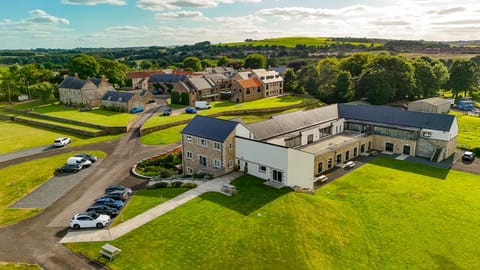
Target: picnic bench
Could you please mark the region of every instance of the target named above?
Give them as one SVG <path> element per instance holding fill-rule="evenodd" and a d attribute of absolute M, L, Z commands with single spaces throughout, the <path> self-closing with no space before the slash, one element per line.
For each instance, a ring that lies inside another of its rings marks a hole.
<path fill-rule="evenodd" d="M 228 194 L 232 194 L 232 195 L 236 193 L 237 192 L 237 188 L 235 186 L 228 184 L 224 184 L 222 187 L 221 191 L 226 193 Z"/>
<path fill-rule="evenodd" d="M 109 244 L 104 244 L 106 245 L 103 245 L 100 251 L 99 251 L 101 255 L 105 256 L 106 257 L 111 261 L 113 260 L 114 256 L 118 255 L 121 251 L 122 250 L 114 246 Z"/>

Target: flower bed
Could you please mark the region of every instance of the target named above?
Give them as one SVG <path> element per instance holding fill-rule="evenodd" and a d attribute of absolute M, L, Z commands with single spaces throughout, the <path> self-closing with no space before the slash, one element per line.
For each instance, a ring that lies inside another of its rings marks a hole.
<path fill-rule="evenodd" d="M 143 176 L 167 178 L 171 177 L 173 175 L 178 174 L 178 170 L 177 166 L 182 163 L 182 154 L 180 148 L 176 148 L 176 149 L 164 154 L 144 160 L 138 163 L 135 169 L 135 172 Z"/>

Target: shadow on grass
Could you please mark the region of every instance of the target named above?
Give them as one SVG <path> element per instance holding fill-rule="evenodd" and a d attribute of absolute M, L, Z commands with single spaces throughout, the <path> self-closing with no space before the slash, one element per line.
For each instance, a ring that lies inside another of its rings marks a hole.
<path fill-rule="evenodd" d="M 246 175 L 238 178 L 231 183 L 237 187 L 238 193 L 230 197 L 213 193 L 207 193 L 200 196 L 200 198 L 210 201 L 235 211 L 246 216 L 259 209 L 271 202 L 292 191 L 288 188 L 276 189 L 263 184 L 264 180 L 252 176 Z"/>
<path fill-rule="evenodd" d="M 445 180 L 449 172 L 449 169 L 442 168 L 421 164 L 414 162 L 403 160 L 398 160 L 386 157 L 379 157 L 370 163 L 375 165 L 408 172 L 422 175 L 434 178 Z"/>

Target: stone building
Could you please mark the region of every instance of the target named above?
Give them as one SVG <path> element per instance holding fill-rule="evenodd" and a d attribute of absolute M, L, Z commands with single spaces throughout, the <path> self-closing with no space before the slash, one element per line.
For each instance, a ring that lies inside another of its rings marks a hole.
<path fill-rule="evenodd" d="M 102 96 L 108 91 L 116 91 L 113 87 L 103 75 L 102 78 L 92 78 L 88 77 L 86 80 L 79 79 L 77 75 L 73 76 L 65 75 L 63 81 L 59 85 L 59 97 L 60 101 L 64 104 L 71 105 L 80 105 L 92 107 L 96 107 L 100 106 Z"/>

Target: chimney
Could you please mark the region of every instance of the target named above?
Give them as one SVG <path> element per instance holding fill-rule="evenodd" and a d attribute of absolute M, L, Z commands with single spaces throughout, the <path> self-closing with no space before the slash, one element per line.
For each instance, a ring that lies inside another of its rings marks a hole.
<path fill-rule="evenodd" d="M 68 74 L 64 74 L 63 77 L 65 80 L 68 76 Z"/>
<path fill-rule="evenodd" d="M 74 75 L 75 79 L 79 79 L 78 74 L 79 73 L 75 73 Z"/>

